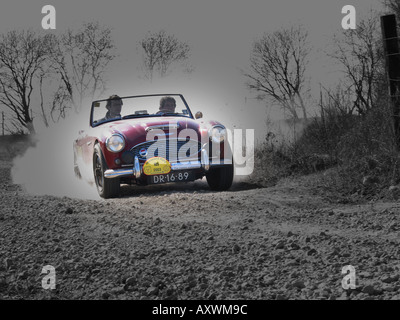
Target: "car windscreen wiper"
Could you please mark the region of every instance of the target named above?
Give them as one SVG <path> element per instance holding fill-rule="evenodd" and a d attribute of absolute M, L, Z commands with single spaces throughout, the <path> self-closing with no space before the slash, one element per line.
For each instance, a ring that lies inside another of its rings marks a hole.
<path fill-rule="evenodd" d="M 121 119 L 141 118 L 150 117 L 156 117 L 169 116 L 186 117 L 190 117 L 187 115 L 172 113 L 159 113 L 157 114 L 132 114 L 124 116 Z"/>
<path fill-rule="evenodd" d="M 156 114 L 159 116 L 171 116 L 184 117 L 188 117 L 188 115 L 174 113 L 168 112 L 164 112 Z"/>
<path fill-rule="evenodd" d="M 148 114 L 128 114 L 130 115 L 123 116 L 122 119 L 138 118 L 147 117 L 152 116 Z"/>

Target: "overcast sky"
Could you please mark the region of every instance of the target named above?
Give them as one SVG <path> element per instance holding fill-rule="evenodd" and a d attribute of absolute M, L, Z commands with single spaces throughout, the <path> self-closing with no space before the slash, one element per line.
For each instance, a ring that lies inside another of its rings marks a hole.
<path fill-rule="evenodd" d="M 106 1 L 82 0 L 49 0 L 43 1 L 1 0 L 0 27 L 3 32 L 14 29 L 25 28 L 41 29 L 42 6 L 50 4 L 56 8 L 56 32 L 63 32 L 67 29 L 81 24 L 85 21 L 99 21 L 113 30 L 113 37 L 117 45 L 119 56 L 110 66 L 108 88 L 104 98 L 111 94 L 128 95 L 139 94 L 143 92 L 158 92 L 184 93 L 195 112 L 199 109 L 221 121 L 226 117 L 230 125 L 258 129 L 263 128 L 267 109 L 264 103 L 256 102 L 244 86 L 245 79 L 240 76 L 239 69 L 248 67 L 252 43 L 265 32 L 272 32 L 291 23 L 304 25 L 309 32 L 311 45 L 318 51 L 326 47 L 335 32 L 341 32 L 342 6 L 350 4 L 356 7 L 357 19 L 361 19 L 371 8 L 379 10 L 383 7 L 380 0 L 353 0 L 349 1 L 315 0 L 196 0 L 137 0 L 133 1 L 121 0 Z M 173 76 L 151 86 L 138 79 L 138 67 L 140 63 L 140 56 L 136 49 L 137 43 L 149 31 L 157 31 L 161 29 L 173 34 L 181 40 L 188 42 L 192 50 L 191 64 L 196 68 L 190 78 Z M 312 80 L 314 84 L 328 79 L 337 68 L 316 54 L 310 67 Z M 279 118 L 281 114 L 272 113 L 273 117 Z M 246 105 L 244 96 L 248 97 Z"/>

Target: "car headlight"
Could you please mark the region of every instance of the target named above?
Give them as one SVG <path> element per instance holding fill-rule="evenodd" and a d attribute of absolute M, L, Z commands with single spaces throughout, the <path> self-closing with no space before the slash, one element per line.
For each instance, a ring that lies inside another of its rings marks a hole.
<path fill-rule="evenodd" d="M 220 143 L 224 141 L 226 134 L 226 128 L 220 125 L 215 125 L 217 126 L 213 126 L 209 131 L 209 136 L 211 140 L 215 143 Z"/>
<path fill-rule="evenodd" d="M 123 150 L 125 146 L 125 139 L 119 134 L 113 134 L 113 135 L 109 137 L 106 141 L 106 148 L 111 152 L 115 153 L 119 152 Z"/>

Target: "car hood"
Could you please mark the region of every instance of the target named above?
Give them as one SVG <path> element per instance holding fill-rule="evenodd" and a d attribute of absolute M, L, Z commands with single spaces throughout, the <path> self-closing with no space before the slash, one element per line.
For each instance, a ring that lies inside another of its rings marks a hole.
<path fill-rule="evenodd" d="M 161 129 L 168 137 L 177 137 L 182 130 L 187 129 L 193 129 L 200 140 L 201 125 L 193 119 L 180 117 L 162 117 L 164 118 L 144 119 L 143 118 L 137 119 L 130 119 L 120 120 L 105 124 L 102 129 L 104 135 L 108 136 L 114 133 L 122 134 L 125 138 L 128 145 L 132 147 L 138 144 L 146 141 L 146 137 L 150 134 L 152 134 L 153 138 L 156 133 L 161 133 Z M 151 138 L 147 140 L 152 140 Z"/>

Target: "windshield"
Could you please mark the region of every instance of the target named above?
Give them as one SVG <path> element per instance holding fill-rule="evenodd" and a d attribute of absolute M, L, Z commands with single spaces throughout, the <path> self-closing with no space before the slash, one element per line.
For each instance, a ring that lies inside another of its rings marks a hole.
<path fill-rule="evenodd" d="M 107 122 L 123 119 L 140 118 L 151 117 L 176 116 L 187 117 L 192 118 L 192 115 L 183 98 L 181 95 L 173 94 L 168 95 L 156 95 L 146 96 L 124 97 L 113 96 L 106 100 L 93 101 L 92 106 L 92 125 L 95 126 Z"/>

